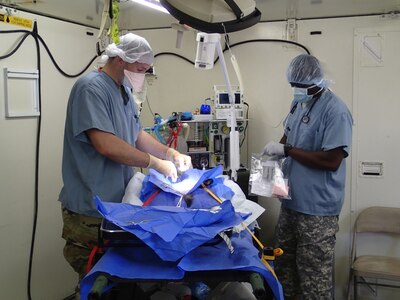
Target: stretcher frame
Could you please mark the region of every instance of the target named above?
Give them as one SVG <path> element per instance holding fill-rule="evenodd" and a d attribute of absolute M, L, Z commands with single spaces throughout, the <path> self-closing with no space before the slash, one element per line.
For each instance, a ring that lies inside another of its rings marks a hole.
<path fill-rule="evenodd" d="M 121 278 L 113 276 L 107 273 L 102 273 L 98 275 L 92 287 L 88 296 L 88 300 L 97 300 L 102 299 L 106 288 L 110 283 L 117 284 L 133 284 L 147 282 L 168 282 L 185 283 L 206 282 L 210 285 L 213 286 L 221 282 L 249 282 L 253 289 L 253 294 L 257 300 L 270 300 L 274 299 L 273 293 L 268 284 L 261 275 L 256 272 L 239 270 L 227 270 L 190 271 L 186 271 L 184 277 L 178 280 L 166 278 L 162 280 L 158 279 L 154 280 L 150 279 L 136 278 Z M 105 251 L 104 248 L 111 247 L 135 247 L 138 249 L 147 251 L 151 248 L 146 245 L 137 237 L 133 234 L 122 229 L 104 218 L 99 228 L 98 243 L 98 248 L 100 250 L 95 260 L 97 262 Z M 217 237 L 215 239 L 205 244 L 205 246 L 211 246 L 218 243 L 225 243 L 221 238 Z M 111 241 L 112 245 L 109 244 Z"/>

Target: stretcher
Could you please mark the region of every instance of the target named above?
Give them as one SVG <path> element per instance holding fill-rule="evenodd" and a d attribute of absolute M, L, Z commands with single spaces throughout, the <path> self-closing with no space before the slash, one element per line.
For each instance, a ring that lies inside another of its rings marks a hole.
<path fill-rule="evenodd" d="M 194 282 L 198 281 L 219 282 L 245 281 L 252 283 L 254 296 L 258 299 L 283 299 L 282 288 L 273 270 L 273 263 L 274 255 L 258 241 L 259 247 L 255 247 L 253 243 L 254 236 L 250 230 L 234 231 L 229 230 L 239 224 L 243 224 L 241 215 L 236 213 L 231 201 L 221 201 L 217 210 L 201 209 L 189 209 L 181 207 L 141 207 L 124 203 L 107 203 L 97 199 L 98 208 L 104 219 L 99 232 L 99 247 L 105 250 L 101 257 L 80 283 L 81 299 L 100 299 L 101 294 L 114 285 L 122 283 L 152 282 L 156 281 L 173 282 Z M 205 174 L 200 174 L 201 182 L 198 186 L 202 186 Z M 127 210 L 132 210 L 128 218 L 126 213 Z M 223 238 L 228 232 L 229 238 Z M 110 242 L 105 246 L 105 239 Z M 217 185 L 213 191 L 218 192 Z M 204 193 L 199 195 L 204 199 Z"/>
<path fill-rule="evenodd" d="M 123 231 L 110 227 L 106 224 L 102 233 L 104 238 L 115 238 L 113 247 L 106 247 L 106 251 L 99 260 L 81 282 L 81 299 L 100 299 L 100 295 L 116 284 L 159 281 L 170 282 L 189 282 L 204 281 L 211 283 L 239 281 L 252 283 L 255 299 L 283 299 L 282 287 L 279 282 L 260 260 L 260 254 L 252 242 L 251 237 L 248 233 L 234 234 L 230 237 L 236 250 L 231 254 L 224 241 L 216 239 L 197 248 L 177 262 L 164 261 L 150 248 L 139 241 L 134 237 L 127 237 Z"/>

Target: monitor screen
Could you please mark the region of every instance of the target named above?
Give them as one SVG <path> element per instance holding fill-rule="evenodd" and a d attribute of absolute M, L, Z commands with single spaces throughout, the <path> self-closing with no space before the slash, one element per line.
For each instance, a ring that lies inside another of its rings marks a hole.
<path fill-rule="evenodd" d="M 227 93 L 219 93 L 218 97 L 219 99 L 219 103 L 220 105 L 225 104 L 230 104 L 229 98 L 229 94 Z M 241 97 L 240 93 L 234 93 L 235 97 L 235 104 L 241 104 Z"/>

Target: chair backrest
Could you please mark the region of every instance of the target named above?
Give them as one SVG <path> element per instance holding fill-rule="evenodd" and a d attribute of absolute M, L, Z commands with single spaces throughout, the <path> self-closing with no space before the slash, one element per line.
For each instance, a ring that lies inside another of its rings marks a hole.
<path fill-rule="evenodd" d="M 400 208 L 388 207 L 380 207 L 376 206 L 364 209 L 359 215 L 356 221 L 355 228 L 355 232 L 360 233 L 364 232 L 379 233 L 387 233 L 400 234 Z"/>

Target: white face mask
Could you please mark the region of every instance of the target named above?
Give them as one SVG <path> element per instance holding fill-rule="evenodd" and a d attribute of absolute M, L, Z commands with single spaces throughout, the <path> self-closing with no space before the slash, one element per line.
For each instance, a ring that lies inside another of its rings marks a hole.
<path fill-rule="evenodd" d="M 124 73 L 127 79 L 131 85 L 133 89 L 136 93 L 140 93 L 143 90 L 144 86 L 145 77 L 145 73 L 137 73 L 126 70 L 124 70 Z"/>
<path fill-rule="evenodd" d="M 145 74 L 143 73 L 137 73 L 125 70 L 124 71 L 125 75 L 124 84 L 131 87 L 134 100 L 138 105 L 146 101 L 147 93 L 147 83 L 145 79 Z"/>

